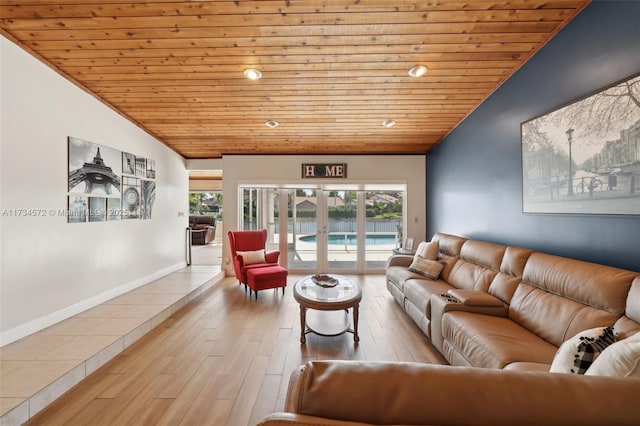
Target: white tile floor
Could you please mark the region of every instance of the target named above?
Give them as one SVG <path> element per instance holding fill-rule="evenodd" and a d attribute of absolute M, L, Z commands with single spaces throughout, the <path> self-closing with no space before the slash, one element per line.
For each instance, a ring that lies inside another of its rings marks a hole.
<path fill-rule="evenodd" d="M 46 329 L 0 348 L 0 425 L 21 424 L 115 356 L 167 318 L 224 277 L 219 265 L 194 265 L 180 270 L 58 323 Z"/>

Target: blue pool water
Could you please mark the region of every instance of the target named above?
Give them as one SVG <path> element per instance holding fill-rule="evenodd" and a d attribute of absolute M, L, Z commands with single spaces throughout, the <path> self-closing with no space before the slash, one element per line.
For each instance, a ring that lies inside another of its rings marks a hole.
<path fill-rule="evenodd" d="M 365 244 L 368 246 L 383 245 L 394 245 L 396 241 L 396 236 L 393 234 L 370 234 L 366 236 Z M 330 234 L 328 240 L 328 245 L 345 245 L 345 240 L 347 245 L 351 245 L 355 246 L 357 242 L 357 238 L 355 234 Z M 300 237 L 300 241 L 315 243 L 316 239 L 315 235 L 306 236 Z"/>

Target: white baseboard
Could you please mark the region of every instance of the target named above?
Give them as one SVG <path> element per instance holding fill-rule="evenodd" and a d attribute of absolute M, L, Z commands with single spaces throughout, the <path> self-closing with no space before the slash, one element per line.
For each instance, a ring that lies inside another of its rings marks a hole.
<path fill-rule="evenodd" d="M 25 337 L 35 333 L 48 327 L 107 301 L 165 276 L 185 267 L 187 262 L 183 261 L 131 282 L 122 285 L 75 304 L 7 330 L 0 332 L 0 347 L 4 346 Z"/>

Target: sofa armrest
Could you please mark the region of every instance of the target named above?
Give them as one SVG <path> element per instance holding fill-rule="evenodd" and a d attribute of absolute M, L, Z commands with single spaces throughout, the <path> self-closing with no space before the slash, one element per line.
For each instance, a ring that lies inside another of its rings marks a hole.
<path fill-rule="evenodd" d="M 289 413 L 341 421 L 381 424 L 427 425 L 474 424 L 508 425 L 519 424 L 582 424 L 586 419 L 591 424 L 637 424 L 637 396 L 640 392 L 640 380 L 632 378 L 616 378 L 540 372 L 525 372 L 398 362 L 334 361 L 311 361 L 300 367 L 291 376 L 285 409 Z"/>
<path fill-rule="evenodd" d="M 464 306 L 489 307 L 500 307 L 505 306 L 504 302 L 492 295 L 485 292 L 474 290 L 452 289 L 448 290 L 448 294 L 460 301 Z"/>
<path fill-rule="evenodd" d="M 414 256 L 408 255 L 392 255 L 387 261 L 387 265 L 386 267 L 388 268 L 392 266 L 396 266 L 409 267 L 411 264 L 414 258 Z"/>
<path fill-rule="evenodd" d="M 431 296 L 430 304 L 431 312 L 431 324 L 430 329 L 431 333 L 430 338 L 431 342 L 441 353 L 444 351 L 443 344 L 443 338 L 441 325 L 443 316 L 446 312 L 453 311 L 462 311 L 504 317 L 508 317 L 508 306 L 501 302 L 499 306 L 492 306 L 474 305 L 473 303 L 480 303 L 469 294 L 466 299 L 463 297 L 467 304 L 450 293 L 448 294 L 435 294 Z"/>

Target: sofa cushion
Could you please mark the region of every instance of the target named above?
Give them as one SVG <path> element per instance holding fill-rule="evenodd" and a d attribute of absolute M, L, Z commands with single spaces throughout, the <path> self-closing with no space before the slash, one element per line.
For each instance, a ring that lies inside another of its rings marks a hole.
<path fill-rule="evenodd" d="M 617 342 L 616 342 L 605 348 L 587 370 L 584 375 L 595 375 L 621 377 L 640 377 L 640 332 L 628 338 Z"/>
<path fill-rule="evenodd" d="M 413 272 L 420 274 L 429 279 L 433 280 L 437 280 L 445 265 L 434 260 L 427 259 L 419 256 L 416 256 L 411 264 L 408 269 Z"/>
<path fill-rule="evenodd" d="M 424 276 L 409 270 L 408 267 L 398 266 L 392 266 L 387 268 L 386 273 L 387 281 L 394 285 L 402 291 L 404 291 L 404 285 L 407 280 L 412 279 L 424 279 Z"/>
<path fill-rule="evenodd" d="M 431 315 L 430 304 L 431 295 L 435 294 L 446 294 L 448 290 L 452 288 L 449 284 L 442 280 L 425 280 L 422 276 L 421 279 L 413 279 L 405 281 L 404 289 L 405 297 L 429 319 Z"/>
<path fill-rule="evenodd" d="M 423 258 L 431 260 L 436 260 L 438 256 L 439 252 L 439 245 L 438 241 L 428 242 L 422 241 L 418 246 L 416 250 L 414 260 L 417 258 Z"/>
<path fill-rule="evenodd" d="M 487 292 L 500 267 L 506 246 L 490 243 L 472 240 L 467 240 L 461 248 L 460 259 L 456 262 L 451 271 L 447 276 L 447 280 L 455 287 L 470 290 L 477 290 Z"/>
<path fill-rule="evenodd" d="M 475 290 L 487 292 L 491 283 L 497 274 L 497 272 L 484 266 L 460 259 L 456 262 L 448 276 L 448 281 L 455 287 L 470 290 Z"/>
<path fill-rule="evenodd" d="M 601 352 L 615 341 L 614 331 L 612 327 L 596 327 L 596 328 L 585 330 L 577 334 L 570 339 L 562 343 L 555 356 L 549 371 L 553 373 L 561 373 L 584 374 Z"/>
<path fill-rule="evenodd" d="M 456 257 L 456 258 L 460 256 L 460 252 L 463 245 L 467 240 L 466 238 L 458 236 L 442 233 L 437 233 L 432 237 L 432 241 L 438 241 L 440 250 L 440 252 L 448 256 Z"/>
<path fill-rule="evenodd" d="M 509 318 L 525 328 L 558 347 L 565 341 L 580 332 L 587 329 L 613 325 L 618 317 L 606 311 L 582 304 L 567 297 L 563 297 L 527 284 L 521 283 L 518 287 L 511 301 L 509 312 Z"/>
<path fill-rule="evenodd" d="M 519 362 L 532 362 L 550 365 L 558 348 L 506 318 L 460 311 L 449 311 L 443 315 L 441 322 L 442 333 L 445 340 L 474 367 L 489 368 L 502 368 L 510 363 Z"/>
<path fill-rule="evenodd" d="M 467 240 L 461 248 L 460 258 L 473 263 L 479 265 L 497 272 L 500 268 L 506 248 L 506 246 L 487 242 L 472 240 Z"/>
<path fill-rule="evenodd" d="M 262 263 L 266 263 L 265 252 L 264 248 L 259 250 L 251 251 L 236 251 L 236 255 L 242 256 L 244 266 L 245 265 L 249 265 Z"/>
<path fill-rule="evenodd" d="M 625 315 L 636 322 L 640 323 L 640 275 L 633 280 L 633 281 L 630 289 L 627 296 L 625 308 Z"/>
<path fill-rule="evenodd" d="M 510 246 L 506 248 L 500 267 L 501 272 L 517 277 L 521 278 L 523 274 L 526 263 L 528 259 L 533 252 L 533 250 Z"/>
<path fill-rule="evenodd" d="M 498 298 L 509 305 L 518 286 L 521 282 L 521 279 L 503 272 L 498 272 L 492 281 L 489 287 L 488 293 Z"/>
<path fill-rule="evenodd" d="M 522 281 L 539 288 L 567 299 L 577 301 L 581 303 L 613 314 L 616 318 L 624 313 L 631 283 L 638 274 L 631 271 L 616 268 L 542 253 L 534 252 L 530 256 L 525 266 Z"/>

